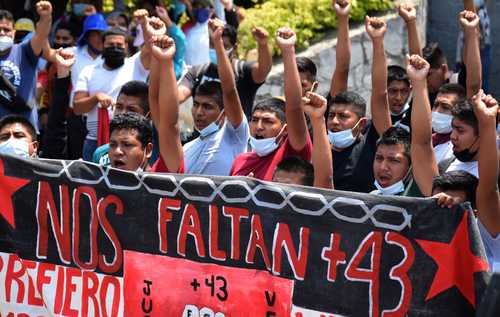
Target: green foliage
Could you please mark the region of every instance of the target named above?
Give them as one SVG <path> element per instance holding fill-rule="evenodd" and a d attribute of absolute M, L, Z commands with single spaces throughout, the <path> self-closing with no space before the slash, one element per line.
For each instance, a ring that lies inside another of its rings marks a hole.
<path fill-rule="evenodd" d="M 239 45 L 240 53 L 244 56 L 251 50 L 257 47 L 250 30 L 257 25 L 264 28 L 270 33 L 270 42 L 273 49 L 273 54 L 276 54 L 278 50 L 274 40 L 274 35 L 279 28 L 283 26 L 287 26 L 293 29 L 296 33 L 298 42 L 297 47 L 306 49 L 309 45 L 309 41 L 321 36 L 327 30 L 334 29 L 337 25 L 337 21 L 335 12 L 331 5 L 331 0 L 269 0 L 256 5 L 255 7 L 244 11 L 245 17 L 239 29 Z M 352 5 L 350 15 L 351 21 L 362 21 L 368 12 L 379 11 L 390 9 L 392 1 L 388 0 L 351 0 Z"/>

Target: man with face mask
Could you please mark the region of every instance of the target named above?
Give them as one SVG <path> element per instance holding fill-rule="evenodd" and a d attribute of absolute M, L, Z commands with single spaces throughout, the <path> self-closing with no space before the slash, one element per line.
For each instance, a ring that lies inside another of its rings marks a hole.
<path fill-rule="evenodd" d="M 32 124 L 24 117 L 16 115 L 9 115 L 0 119 L 0 153 L 12 155 L 20 157 L 36 157 L 37 153 L 38 145 L 36 132 Z"/>
<path fill-rule="evenodd" d="M 272 60 L 271 51 L 268 42 L 268 33 L 262 28 L 257 27 L 253 29 L 253 35 L 258 44 L 258 58 L 257 62 L 249 62 L 237 59 L 237 30 L 231 26 L 226 24 L 224 27 L 223 38 L 225 53 L 229 57 L 234 74 L 240 100 L 247 118 L 249 118 L 258 88 L 263 84 L 272 66 Z M 217 59 L 215 50 L 212 43 L 210 50 L 210 62 L 192 67 L 188 71 L 181 80 L 178 91 L 180 100 L 182 102 L 189 98 L 199 85 L 206 81 L 215 80 L 219 80 L 219 75 L 217 71 Z"/>
<path fill-rule="evenodd" d="M 37 110 L 32 102 L 36 83 L 36 69 L 40 54 L 48 58 L 49 51 L 44 49 L 48 44 L 48 36 L 52 22 L 52 7 L 49 1 L 41 1 L 36 4 L 37 13 L 40 17 L 35 32 L 29 41 L 16 44 L 14 44 L 15 33 L 13 15 L 9 12 L 4 10 L 0 10 L 0 69 L 4 76 L 14 86 L 16 93 L 31 110 L 21 109 L 17 108 L 13 109 L 7 108 L 9 104 L 0 104 L 0 118 L 13 113 L 19 114 L 29 119 L 32 124 L 36 127 L 38 122 L 37 115 Z"/>
<path fill-rule="evenodd" d="M 283 54 L 284 69 L 286 108 L 284 101 L 277 98 L 270 98 L 257 103 L 253 109 L 250 125 L 250 144 L 252 152 L 244 153 L 238 156 L 231 167 L 231 175 L 251 176 L 264 180 L 271 180 L 278 164 L 284 159 L 291 156 L 297 156 L 307 161 L 311 161 L 312 144 L 308 131 L 302 105 L 301 83 L 296 61 L 295 49 L 296 39 L 295 33 L 290 28 L 280 28 L 277 33 L 276 41 Z"/>
<path fill-rule="evenodd" d="M 150 39 L 154 32 L 164 34 L 165 30 L 164 23 L 157 18 L 148 18 L 145 10 L 137 10 L 135 15 L 141 19 L 146 41 L 142 50 L 130 58 L 126 58 L 128 45 L 126 39 L 126 34 L 120 29 L 112 29 L 105 32 L 103 36 L 103 48 L 102 61 L 97 64 L 84 68 L 80 74 L 75 89 L 73 108 L 74 114 L 87 114 L 87 135 L 84 143 L 82 156 L 84 160 L 90 161 L 97 146 L 97 135 L 99 122 L 98 117 L 98 108 L 108 109 L 108 116 L 112 117 L 112 105 L 116 99 L 121 88 L 125 83 L 134 80 L 146 81 L 149 73 Z"/>

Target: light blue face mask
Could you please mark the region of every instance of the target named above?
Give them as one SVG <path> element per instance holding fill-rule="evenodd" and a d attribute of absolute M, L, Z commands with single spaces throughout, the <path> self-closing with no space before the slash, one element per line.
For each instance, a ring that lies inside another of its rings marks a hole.
<path fill-rule="evenodd" d="M 9 154 L 14 156 L 18 156 L 27 158 L 30 157 L 29 152 L 29 143 L 26 142 L 22 140 L 16 139 L 11 137 L 10 139 L 2 143 L 0 143 L 0 153 L 5 154 Z"/>
<path fill-rule="evenodd" d="M 200 135 L 200 136 L 202 139 L 207 137 L 219 131 L 220 127 L 219 125 L 219 121 L 222 116 L 224 112 L 223 110 L 219 115 L 218 118 L 206 127 L 199 131 Z"/>
<path fill-rule="evenodd" d="M 81 3 L 75 3 L 77 4 L 73 4 L 73 14 L 77 16 L 83 16 L 85 15 L 85 11 L 87 7 L 87 4 Z"/>
<path fill-rule="evenodd" d="M 451 124 L 453 117 L 453 116 L 447 114 L 443 114 L 433 110 L 432 115 L 432 129 L 437 133 L 442 134 L 446 134 L 451 133 L 452 129 L 452 125 Z"/>
<path fill-rule="evenodd" d="M 216 64 L 217 64 L 217 57 L 216 50 L 212 48 L 210 48 L 209 51 L 209 56 L 211 63 Z M 233 48 L 230 49 L 226 50 L 225 51 L 227 56 L 230 57 L 231 54 L 233 50 Z"/>
<path fill-rule="evenodd" d="M 253 151 L 260 157 L 262 157 L 267 155 L 271 153 L 278 148 L 279 144 L 277 144 L 276 139 L 276 137 L 261 139 L 257 139 L 251 136 L 250 137 L 250 147 L 251 145 Z"/>
<path fill-rule="evenodd" d="M 352 129 L 349 129 L 341 131 L 337 132 L 334 132 L 328 131 L 328 137 L 331 145 L 335 148 L 340 149 L 344 149 L 350 146 L 354 143 L 356 139 L 353 135 L 352 133 Z"/>
<path fill-rule="evenodd" d="M 377 180 L 375 180 L 374 184 L 375 186 L 378 190 L 380 195 L 386 196 L 389 195 L 394 195 L 402 193 L 405 191 L 405 186 L 402 180 L 399 181 L 394 184 L 384 188 L 379 184 Z"/>

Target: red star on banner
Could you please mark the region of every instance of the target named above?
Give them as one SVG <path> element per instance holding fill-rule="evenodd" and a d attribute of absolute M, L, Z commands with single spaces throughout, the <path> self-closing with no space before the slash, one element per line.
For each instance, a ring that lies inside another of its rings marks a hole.
<path fill-rule="evenodd" d="M 475 308 L 475 292 L 473 276 L 475 272 L 488 271 L 488 263 L 480 257 L 476 256 L 471 252 L 468 233 L 468 222 L 467 213 L 465 213 L 450 243 L 444 243 L 422 240 L 416 240 L 427 254 L 432 257 L 438 266 L 438 269 L 435 275 L 431 286 L 426 297 L 426 301 L 430 299 L 450 288 L 455 286 Z"/>
<path fill-rule="evenodd" d="M 11 177 L 4 175 L 4 165 L 2 160 L 0 158 L 0 215 L 13 227 L 15 227 L 14 216 L 14 211 L 12 201 L 12 195 L 20 188 L 29 183 L 29 180 Z"/>

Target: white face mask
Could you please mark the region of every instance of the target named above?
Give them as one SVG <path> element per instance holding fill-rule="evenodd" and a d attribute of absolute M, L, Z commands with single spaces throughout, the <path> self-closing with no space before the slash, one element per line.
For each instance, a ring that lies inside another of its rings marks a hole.
<path fill-rule="evenodd" d="M 446 114 L 440 113 L 436 111 L 432 111 L 432 127 L 435 132 L 441 134 L 446 134 L 451 133 L 452 129 L 452 124 L 451 124 L 453 117 L 453 116 Z"/>
<path fill-rule="evenodd" d="M 386 196 L 389 195 L 395 195 L 401 193 L 405 191 L 405 186 L 402 180 L 399 181 L 394 184 L 384 188 L 379 184 L 377 180 L 375 180 L 374 184 L 379 191 L 380 195 Z"/>
<path fill-rule="evenodd" d="M 261 139 L 257 139 L 251 136 L 250 137 L 250 147 L 251 145 L 253 151 L 257 153 L 257 155 L 261 157 L 265 156 L 269 154 L 278 148 L 279 145 L 278 145 L 276 141 L 276 137 Z"/>
<path fill-rule="evenodd" d="M 10 139 L 2 143 L 0 143 L 0 153 L 5 154 L 9 154 L 14 156 L 18 156 L 27 158 L 30 157 L 29 152 L 29 143 L 25 141 L 13 138 L 10 138 Z"/>
<path fill-rule="evenodd" d="M 13 46 L 14 42 L 14 40 L 12 37 L 6 36 L 0 36 L 0 51 L 4 51 L 9 49 Z"/>

